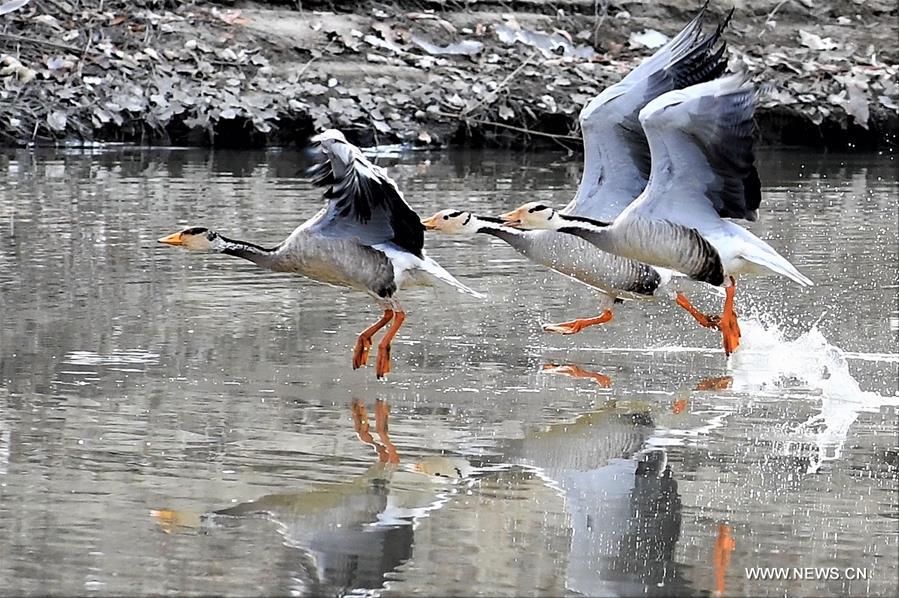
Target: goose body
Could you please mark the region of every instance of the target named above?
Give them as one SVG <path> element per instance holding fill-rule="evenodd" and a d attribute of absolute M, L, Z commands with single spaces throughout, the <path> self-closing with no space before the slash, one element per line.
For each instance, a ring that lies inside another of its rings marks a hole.
<path fill-rule="evenodd" d="M 667 91 L 712 78 L 723 72 L 725 43 L 716 48 L 729 17 L 711 34 L 701 38 L 702 21 L 705 13 L 704 9 L 676 36 L 619 82 L 606 89 L 584 107 L 579 117 L 584 145 L 584 165 L 580 184 L 574 197 L 560 213 L 576 217 L 611 220 L 639 195 L 647 183 L 650 171 L 650 151 L 638 120 L 639 110 L 653 99 Z M 505 232 L 490 219 L 462 222 L 474 216 L 465 211 L 445 210 L 424 222 L 427 228 L 455 234 L 480 232 L 499 238 L 530 260 L 573 278 L 597 290 L 601 295 L 601 316 L 545 326 L 545 330 L 570 334 L 575 333 L 590 325 L 607 322 L 612 319 L 611 304 L 622 299 L 643 299 L 656 297 L 671 277 L 671 272 L 652 267 L 626 256 L 615 255 L 584 241 L 549 230 Z M 443 216 L 450 216 L 459 222 L 446 222 Z"/>
<path fill-rule="evenodd" d="M 693 279 L 726 288 L 727 297 L 722 318 L 714 318 L 700 314 L 680 295 L 677 301 L 702 322 L 721 329 L 725 336 L 725 351 L 731 353 L 739 343 L 739 329 L 732 309 L 735 280 L 738 275 L 777 273 L 805 286 L 813 283 L 767 243 L 729 219 L 756 220 L 761 198 L 761 185 L 754 165 L 752 119 L 757 91 L 737 76 L 729 76 L 667 93 L 647 104 L 639 115 L 652 152 L 652 174 L 645 190 L 610 223 L 586 218 L 576 218 L 540 205 L 527 204 L 508 214 L 507 219 L 515 226 L 556 230 L 578 236 L 606 251 L 678 271 Z"/>
<path fill-rule="evenodd" d="M 390 369 L 390 343 L 406 317 L 396 295 L 401 288 L 439 281 L 471 295 L 483 297 L 461 283 L 423 252 L 423 227 L 418 216 L 405 201 L 395 183 L 383 169 L 373 164 L 337 130 L 328 130 L 312 139 L 318 150 L 316 163 L 311 172 L 314 184 L 325 188 L 326 206 L 310 219 L 299 226 L 277 247 L 266 248 L 248 242 L 230 239 L 204 227 L 192 227 L 160 239 L 160 243 L 182 246 L 190 250 L 221 253 L 246 259 L 266 269 L 302 275 L 318 282 L 355 289 L 367 293 L 384 311 L 382 318 L 359 336 L 354 352 L 354 370 L 367 362 L 373 334 L 392 321 L 392 325 L 379 345 L 377 376 L 382 378 Z"/>

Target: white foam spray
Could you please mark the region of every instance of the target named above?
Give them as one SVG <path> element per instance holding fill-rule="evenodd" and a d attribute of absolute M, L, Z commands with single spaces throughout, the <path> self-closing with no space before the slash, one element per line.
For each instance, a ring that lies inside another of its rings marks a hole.
<path fill-rule="evenodd" d="M 899 405 L 899 396 L 889 397 L 863 390 L 850 371 L 847 353 L 830 343 L 816 325 L 793 340 L 788 340 L 784 332 L 777 323 L 756 316 L 741 319 L 741 346 L 730 359 L 729 365 L 733 375 L 733 389 L 748 391 L 774 387 L 781 388 L 785 386 L 805 387 L 813 392 L 813 397 L 821 401 L 820 412 L 794 428 L 790 436 L 797 436 L 800 442 L 810 441 L 817 445 L 817 455 L 813 456 L 808 471 L 816 473 L 825 462 L 839 459 L 851 426 L 862 412 L 877 412 L 885 405 Z M 895 355 L 887 355 L 880 361 L 895 362 Z"/>

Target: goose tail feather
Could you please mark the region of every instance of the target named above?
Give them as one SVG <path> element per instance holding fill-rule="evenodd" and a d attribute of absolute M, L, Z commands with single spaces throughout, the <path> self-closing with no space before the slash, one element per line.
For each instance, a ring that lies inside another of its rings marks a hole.
<path fill-rule="evenodd" d="M 420 266 L 423 270 L 438 280 L 455 288 L 460 292 L 473 296 L 480 299 L 486 299 L 485 295 L 470 288 L 459 281 L 435 261 L 429 257 L 425 256 Z"/>

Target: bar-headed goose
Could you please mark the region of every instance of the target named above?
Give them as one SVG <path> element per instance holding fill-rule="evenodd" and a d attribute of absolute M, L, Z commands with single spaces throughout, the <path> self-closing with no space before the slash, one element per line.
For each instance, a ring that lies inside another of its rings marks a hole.
<path fill-rule="evenodd" d="M 677 35 L 618 83 L 606 89 L 584 107 L 579 117 L 584 145 L 584 165 L 582 179 L 574 198 L 561 212 L 566 214 L 603 220 L 612 219 L 641 193 L 647 182 L 650 170 L 650 151 L 638 120 L 639 111 L 650 101 L 665 92 L 717 77 L 726 67 L 724 42 L 716 47 L 732 13 L 709 35 L 701 38 L 702 22 L 706 10 L 704 6 L 695 18 Z M 496 220 L 449 208 L 423 221 L 428 229 L 450 234 L 486 233 L 503 240 L 530 260 L 569 276 L 601 292 L 600 316 L 546 325 L 543 330 L 573 335 L 589 326 L 611 321 L 613 303 L 622 299 L 653 298 L 670 278 L 671 273 L 605 252 L 576 237 L 548 231 L 505 231 Z"/>
<path fill-rule="evenodd" d="M 740 332 L 733 304 L 737 274 L 779 273 L 804 286 L 813 283 L 760 238 L 725 218 L 756 220 L 761 197 L 760 181 L 754 165 L 752 118 L 757 92 L 739 76 L 730 76 L 664 94 L 651 102 L 639 114 L 653 156 L 650 181 L 641 195 L 610 223 L 558 212 L 534 201 L 502 216 L 508 225 L 528 229 L 547 229 L 574 234 L 604 250 L 683 273 L 693 279 L 727 288 L 724 309 L 720 317 L 701 314 L 684 296 L 678 293 L 678 302 L 706 326 L 722 330 L 725 350 L 728 355 L 738 347 Z"/>
<path fill-rule="evenodd" d="M 423 251 L 423 227 L 419 217 L 405 201 L 395 183 L 383 169 L 373 164 L 337 130 L 327 130 L 312 139 L 317 149 L 315 166 L 310 170 L 314 184 L 325 188 L 326 206 L 310 219 L 298 227 L 280 245 L 269 249 L 250 243 L 230 239 L 204 227 L 192 227 L 160 239 L 160 243 L 185 247 L 189 250 L 228 254 L 249 260 L 260 266 L 274 271 L 296 273 L 320 282 L 353 288 L 368 293 L 384 311 L 381 319 L 361 333 L 355 345 L 352 364 L 355 369 L 367 363 L 373 335 L 392 322 L 391 327 L 379 343 L 375 374 L 380 378 L 390 371 L 390 344 L 405 319 L 405 313 L 395 295 L 400 288 L 439 280 L 471 295 L 482 296 L 459 282 Z"/>

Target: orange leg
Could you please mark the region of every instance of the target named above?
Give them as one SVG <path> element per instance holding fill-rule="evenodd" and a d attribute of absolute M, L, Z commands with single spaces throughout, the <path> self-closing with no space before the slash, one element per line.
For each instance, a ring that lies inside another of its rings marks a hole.
<path fill-rule="evenodd" d="M 731 285 L 725 288 L 726 296 L 723 311 L 721 316 L 708 315 L 701 312 L 693 306 L 683 293 L 678 292 L 676 301 L 678 305 L 686 310 L 704 327 L 717 329 L 722 332 L 725 352 L 727 356 L 731 355 L 739 345 L 741 335 L 736 314 L 734 310 L 735 281 L 734 277 L 730 277 Z"/>
<path fill-rule="evenodd" d="M 596 372 L 585 370 L 576 365 L 572 364 L 560 366 L 550 363 L 543 365 L 543 370 L 551 373 L 569 376 L 575 378 L 588 378 L 593 380 L 599 386 L 605 388 L 611 387 L 612 381 L 610 377 Z"/>
<path fill-rule="evenodd" d="M 399 463 L 400 459 L 396 448 L 389 437 L 388 431 L 389 407 L 386 401 L 378 399 L 375 406 L 376 414 L 376 430 L 385 450 L 384 454 L 378 454 L 381 458 L 381 462 L 394 463 Z"/>
<path fill-rule="evenodd" d="M 722 596 L 725 589 L 725 576 L 731 557 L 731 553 L 735 550 L 736 544 L 731 533 L 731 527 L 725 524 L 719 524 L 718 529 L 718 534 L 716 539 L 713 559 L 715 578 L 715 596 Z"/>
<path fill-rule="evenodd" d="M 681 413 L 685 410 L 688 405 L 688 400 L 683 398 L 679 399 L 676 399 L 672 406 L 672 413 L 676 415 Z"/>
<path fill-rule="evenodd" d="M 556 324 L 552 324 L 544 325 L 543 330 L 549 332 L 554 332 L 567 335 L 578 333 L 588 327 L 608 322 L 613 319 L 613 314 L 611 310 L 605 310 L 602 314 L 594 318 L 578 319 L 573 321 Z"/>
<path fill-rule="evenodd" d="M 732 354 L 740 344 L 740 340 L 741 332 L 738 323 L 737 316 L 734 310 L 735 280 L 734 277 L 730 277 L 731 285 L 726 288 L 726 295 L 723 312 L 718 326 L 722 333 L 724 338 L 724 347 L 726 355 Z"/>
<path fill-rule="evenodd" d="M 391 327 L 379 343 L 376 366 L 376 375 L 379 379 L 384 377 L 390 370 L 390 346 L 393 339 L 402 325 L 405 319 L 405 312 L 396 310 L 394 319 Z"/>
<path fill-rule="evenodd" d="M 394 316 L 394 310 L 386 309 L 380 320 L 365 330 L 360 334 L 354 347 L 353 362 L 353 369 L 357 369 L 367 364 L 370 350 L 372 343 L 371 339 L 374 334 L 389 323 Z"/>
<path fill-rule="evenodd" d="M 678 291 L 676 300 L 677 304 L 691 314 L 701 326 L 708 328 L 718 328 L 718 324 L 719 318 L 716 316 L 711 316 L 701 312 L 693 306 L 686 296 L 682 293 Z"/>

